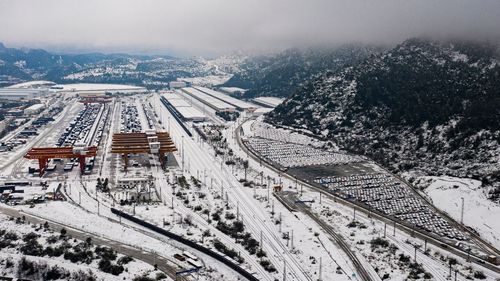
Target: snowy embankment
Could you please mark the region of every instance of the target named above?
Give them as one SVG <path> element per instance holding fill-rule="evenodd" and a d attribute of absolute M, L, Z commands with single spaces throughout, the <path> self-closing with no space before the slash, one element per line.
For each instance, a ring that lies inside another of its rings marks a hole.
<path fill-rule="evenodd" d="M 500 221 L 497 217 L 500 212 L 500 206 L 493 202 L 487 199 L 486 190 L 481 187 L 481 182 L 476 180 L 443 176 L 441 177 L 423 177 L 422 179 L 430 183 L 425 192 L 432 201 L 435 206 L 446 212 L 457 221 L 461 222 L 462 202 L 462 198 L 464 198 L 464 213 L 463 220 L 464 224 L 473 228 L 479 233 L 481 237 L 493 244 L 496 248 L 500 248 Z"/>

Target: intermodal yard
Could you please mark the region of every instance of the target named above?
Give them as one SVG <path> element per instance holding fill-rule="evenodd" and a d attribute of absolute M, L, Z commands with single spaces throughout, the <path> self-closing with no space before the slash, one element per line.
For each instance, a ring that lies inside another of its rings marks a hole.
<path fill-rule="evenodd" d="M 19 258 L 18 245 L 21 252 L 33 260 L 54 264 L 64 264 L 66 268 L 84 268 L 103 280 L 132 280 L 140 276 L 168 280 L 434 280 L 500 280 L 499 252 L 493 242 L 436 207 L 420 191 L 365 157 L 340 151 L 334 143 L 311 137 L 307 132 L 274 127 L 263 121 L 264 106 L 276 106 L 281 100 L 261 97 L 259 102 L 244 101 L 213 89 L 195 86 L 173 90 L 103 94 L 81 95 L 73 91 L 56 91 L 39 98 L 45 109 L 25 117 L 23 123 L 6 133 L 1 140 L 0 161 L 1 262 Z M 20 240 L 6 238 L 15 235 L 43 249 L 26 253 Z M 2 265 L 0 277 L 14 276 L 14 270 Z M 63 247 L 58 255 L 46 250 L 51 242 L 53 247 Z M 83 259 L 70 257 L 90 251 L 97 253 Z"/>

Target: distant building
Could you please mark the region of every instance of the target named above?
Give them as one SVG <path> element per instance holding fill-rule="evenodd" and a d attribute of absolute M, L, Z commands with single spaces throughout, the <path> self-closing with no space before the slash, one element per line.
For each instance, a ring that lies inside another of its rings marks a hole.
<path fill-rule="evenodd" d="M 24 113 L 24 111 L 19 109 L 14 109 L 7 111 L 5 115 L 8 116 L 14 116 L 18 117 L 23 115 Z"/>
<path fill-rule="evenodd" d="M 45 107 L 45 105 L 43 104 L 35 104 L 25 109 L 24 110 L 24 115 L 26 115 L 28 116 L 36 114 L 42 111 Z"/>
<path fill-rule="evenodd" d="M 8 117 L 8 118 L 3 119 L 5 120 L 0 121 L 0 134 L 9 127 L 10 124 L 12 123 L 13 119 L 12 117 Z"/>
<path fill-rule="evenodd" d="M 220 87 L 218 90 L 221 92 L 234 96 L 241 96 L 248 90 L 240 88 L 236 87 Z"/>
<path fill-rule="evenodd" d="M 0 88 L 0 99 L 13 100 L 30 100 L 36 98 L 38 98 L 46 94 L 48 94 L 48 90 L 46 89 L 32 89 L 10 88 Z"/>
<path fill-rule="evenodd" d="M 170 89 L 178 89 L 183 88 L 187 86 L 186 82 L 180 81 L 171 81 L 170 83 L 169 81 L 169 85 Z"/>
<path fill-rule="evenodd" d="M 284 100 L 285 99 L 274 97 L 258 97 L 253 99 L 253 102 L 260 105 L 270 108 L 274 108 L 281 104 Z"/>

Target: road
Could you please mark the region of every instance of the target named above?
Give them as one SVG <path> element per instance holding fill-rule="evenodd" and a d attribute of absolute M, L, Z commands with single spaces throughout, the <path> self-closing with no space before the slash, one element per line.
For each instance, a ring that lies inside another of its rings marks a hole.
<path fill-rule="evenodd" d="M 27 160 L 22 158 L 27 151 L 33 147 L 47 142 L 47 137 L 51 135 L 55 136 L 59 136 L 69 123 L 71 121 L 69 117 L 73 114 L 75 114 L 73 107 L 80 105 L 73 99 L 65 108 L 61 114 L 56 119 L 56 121 L 50 124 L 43 129 L 42 133 L 29 141 L 26 146 L 21 149 L 14 152 L 15 153 L 14 158 L 10 160 L 5 162 L 3 166 L 0 167 L 0 171 L 9 168 L 9 166 L 14 165 L 14 166 L 11 172 L 11 177 L 16 178 L 20 178 L 22 173 L 28 171 L 22 171 L 22 169 Z"/>

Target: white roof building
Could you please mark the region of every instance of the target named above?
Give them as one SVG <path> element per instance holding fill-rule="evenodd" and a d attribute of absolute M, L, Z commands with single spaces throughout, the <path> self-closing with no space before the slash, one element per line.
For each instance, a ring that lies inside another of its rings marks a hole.
<path fill-rule="evenodd" d="M 42 111 L 45 107 L 45 105 L 43 104 L 35 104 L 25 109 L 24 110 L 24 114 L 27 115 L 31 115 L 36 114 Z"/>
<path fill-rule="evenodd" d="M 253 101 L 258 104 L 268 107 L 273 108 L 277 106 L 283 102 L 284 100 L 285 99 L 274 97 L 256 97 L 258 98 L 254 98 Z"/>
<path fill-rule="evenodd" d="M 48 89 L 35 89 L 15 88 L 0 88 L 0 99 L 15 100 L 28 100 L 41 97 L 41 96 L 46 94 L 48 93 Z"/>

